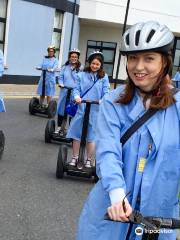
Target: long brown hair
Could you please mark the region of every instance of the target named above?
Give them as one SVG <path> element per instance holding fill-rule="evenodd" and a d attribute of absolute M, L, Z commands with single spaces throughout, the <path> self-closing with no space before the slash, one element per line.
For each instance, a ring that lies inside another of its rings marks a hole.
<path fill-rule="evenodd" d="M 81 64 L 79 60 L 75 63 L 74 67 L 75 65 L 75 69 L 78 73 L 80 70 Z M 69 59 L 64 65 L 66 66 L 70 64 Z"/>
<path fill-rule="evenodd" d="M 97 78 L 100 79 L 104 77 L 105 75 L 105 71 L 103 69 L 103 61 L 101 57 L 99 56 L 95 56 L 95 57 L 90 60 L 92 61 L 90 61 L 88 66 L 84 69 L 85 72 L 89 72 L 90 74 L 91 70 L 90 65 L 93 60 L 96 59 L 101 63 L 101 67 L 100 68 L 97 72 Z"/>
<path fill-rule="evenodd" d="M 153 88 L 153 90 L 151 93 L 151 100 L 149 108 L 152 109 L 165 109 L 175 102 L 175 99 L 171 90 L 169 86 L 170 84 L 171 86 L 172 82 L 169 76 L 171 72 L 172 68 L 172 58 L 170 55 L 166 55 L 162 54 L 162 64 L 162 68 L 159 74 L 158 79 L 156 83 Z M 127 83 L 124 92 L 116 102 L 119 103 L 126 104 L 130 103 L 133 98 L 135 93 L 136 87 L 132 80 L 131 80 L 129 76 L 128 75 Z M 148 93 L 146 94 L 145 92 L 144 102 L 148 99 L 149 95 Z"/>

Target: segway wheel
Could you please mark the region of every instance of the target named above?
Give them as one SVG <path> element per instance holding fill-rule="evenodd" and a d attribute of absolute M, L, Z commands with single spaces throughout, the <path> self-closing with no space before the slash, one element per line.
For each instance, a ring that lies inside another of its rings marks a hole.
<path fill-rule="evenodd" d="M 0 130 L 0 158 L 1 160 L 4 150 L 5 142 L 5 138 L 4 134 L 2 130 Z"/>
<path fill-rule="evenodd" d="M 39 99 L 35 97 L 34 97 L 30 100 L 29 105 L 29 113 L 32 115 L 36 114 L 35 113 L 34 109 L 39 103 Z"/>
<path fill-rule="evenodd" d="M 58 156 L 57 162 L 56 173 L 56 178 L 59 179 L 63 178 L 64 174 L 65 166 L 66 161 L 67 163 L 67 148 L 60 146 Z"/>
<path fill-rule="evenodd" d="M 55 129 L 55 120 L 48 120 L 45 130 L 45 143 L 51 143 L 52 134 L 54 133 Z"/>
<path fill-rule="evenodd" d="M 50 101 L 50 102 L 48 106 L 47 112 L 48 118 L 53 118 L 55 116 L 57 109 L 57 104 L 55 100 L 54 100 Z"/>
<path fill-rule="evenodd" d="M 99 179 L 97 175 L 95 173 L 94 178 L 94 183 L 97 183 Z"/>

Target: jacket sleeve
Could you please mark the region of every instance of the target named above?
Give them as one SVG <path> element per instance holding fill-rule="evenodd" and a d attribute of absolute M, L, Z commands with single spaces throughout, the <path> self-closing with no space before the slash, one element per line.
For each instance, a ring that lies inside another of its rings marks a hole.
<path fill-rule="evenodd" d="M 102 97 L 109 92 L 110 88 L 109 78 L 107 74 L 106 73 L 103 79 L 103 86 L 102 93 Z"/>
<path fill-rule="evenodd" d="M 121 126 L 119 117 L 117 112 L 117 108 L 115 108 L 116 103 L 108 99 L 110 94 L 108 94 L 104 97 L 100 107 L 97 121 L 96 144 L 96 171 L 99 178 L 101 179 L 104 189 L 109 193 L 116 189 L 124 189 L 124 192 L 126 192 L 126 188 L 123 174 L 122 170 L 123 166 L 122 157 L 122 149 L 120 141 L 120 136 Z M 111 96 L 113 93 L 111 91 Z"/>
<path fill-rule="evenodd" d="M 62 67 L 60 73 L 58 80 L 58 84 L 60 85 L 64 85 L 64 75 L 65 67 Z"/>
<path fill-rule="evenodd" d="M 0 75 L 2 75 L 4 71 L 4 58 L 2 53 L 0 51 Z"/>
<path fill-rule="evenodd" d="M 81 81 L 80 74 L 77 74 L 76 77 L 76 85 L 74 89 L 73 90 L 73 96 L 74 100 L 78 95 L 80 98 L 81 92 L 81 87 L 80 83 Z"/>
<path fill-rule="evenodd" d="M 79 71 L 82 72 L 84 70 L 84 66 L 81 64 Z"/>

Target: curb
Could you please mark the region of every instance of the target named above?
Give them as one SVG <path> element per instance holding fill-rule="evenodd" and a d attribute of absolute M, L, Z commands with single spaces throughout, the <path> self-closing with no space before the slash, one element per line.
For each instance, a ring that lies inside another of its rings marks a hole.
<path fill-rule="evenodd" d="M 33 97 L 35 97 L 39 98 L 39 96 L 35 93 L 30 93 L 26 92 L 28 93 L 16 92 L 4 92 L 2 93 L 1 91 L 0 95 L 2 98 L 7 99 L 27 99 L 27 98 L 29 99 Z M 58 95 L 55 95 L 53 98 L 57 99 L 58 97 Z"/>

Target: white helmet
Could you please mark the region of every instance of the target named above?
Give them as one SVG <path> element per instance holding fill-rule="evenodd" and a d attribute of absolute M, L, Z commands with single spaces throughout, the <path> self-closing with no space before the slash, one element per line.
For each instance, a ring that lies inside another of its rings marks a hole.
<path fill-rule="evenodd" d="M 55 54 L 56 50 L 56 47 L 53 45 L 49 45 L 47 49 L 48 52 L 51 48 L 54 52 Z"/>
<path fill-rule="evenodd" d="M 88 58 L 88 62 L 90 63 L 95 56 L 100 56 L 102 60 L 103 63 L 104 61 L 104 56 L 102 52 L 98 51 L 95 51 L 91 53 L 90 54 Z"/>
<path fill-rule="evenodd" d="M 174 36 L 167 26 L 163 25 L 160 25 L 158 22 L 154 21 L 149 21 L 147 22 L 141 22 L 134 25 L 129 29 L 125 32 L 122 39 L 121 48 L 120 50 L 123 55 L 126 55 L 134 52 L 149 51 L 151 50 L 154 51 L 165 53 L 167 54 L 171 49 L 172 51 Z"/>
<path fill-rule="evenodd" d="M 80 50 L 76 48 L 73 48 L 73 49 L 69 51 L 69 57 L 72 53 L 76 53 L 79 57 L 80 55 Z"/>

